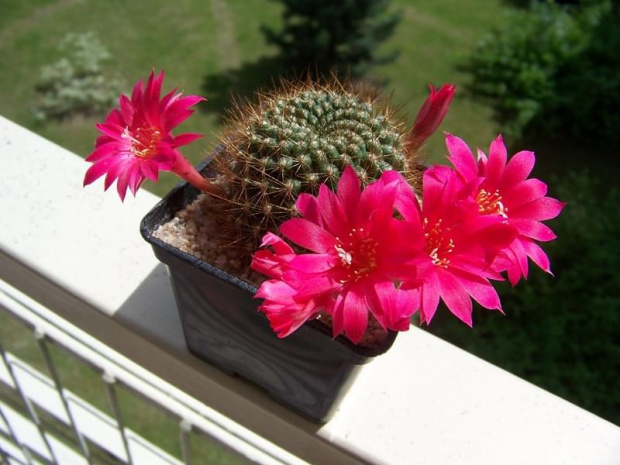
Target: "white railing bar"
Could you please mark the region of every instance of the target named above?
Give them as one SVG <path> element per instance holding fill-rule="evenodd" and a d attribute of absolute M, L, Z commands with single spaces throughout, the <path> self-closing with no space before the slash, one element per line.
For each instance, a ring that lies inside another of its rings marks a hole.
<path fill-rule="evenodd" d="M 144 396 L 173 412 L 223 445 L 240 454 L 250 461 L 263 464 L 305 464 L 305 462 L 219 413 L 188 395 L 97 340 L 0 279 L 0 303 L 35 328 L 40 328 L 51 338 L 82 358 L 89 361 Z"/>
<path fill-rule="evenodd" d="M 25 459 L 31 461 L 27 462 L 23 461 L 26 457 L 30 457 L 25 455 L 23 457 L 16 455 L 19 450 L 23 455 L 23 450 L 10 440 L 7 437 L 3 432 L 0 432 L 0 464 L 5 465 L 12 465 L 16 464 L 25 465 L 35 465 L 31 459 Z"/>
<path fill-rule="evenodd" d="M 117 414 L 115 418 L 109 417 L 71 392 L 64 390 L 64 396 L 69 404 L 74 404 L 91 415 L 113 428 L 118 435 L 120 448 L 110 448 L 108 444 L 101 442 L 99 436 L 93 436 L 93 430 L 81 431 L 100 447 L 117 457 L 125 463 L 129 463 L 130 458 L 134 462 L 136 461 L 129 443 L 135 443 L 144 447 L 151 446 L 149 450 L 166 463 L 181 463 L 176 461 L 172 462 L 164 456 L 158 448 L 153 449 L 152 445 L 145 441 L 131 430 L 127 429 L 119 415 L 120 409 L 118 403 L 111 399 L 111 408 Z M 24 396 L 30 401 L 36 403 L 38 407 L 45 410 L 59 421 L 69 426 L 69 418 L 61 402 L 62 394 L 58 392 L 53 380 L 10 353 L 5 352 L 6 364 L 16 368 L 12 371 L 15 373 L 14 379 L 10 377 L 3 380 L 11 389 L 15 390 L 22 387 L 22 376 L 17 376 L 22 373 L 45 386 L 56 395 L 56 399 L 59 405 L 55 408 L 50 408 L 49 398 L 43 398 L 36 394 L 24 392 Z M 72 355 L 87 363 L 96 370 L 101 370 L 92 361 L 84 360 L 76 354 Z M 20 319 L 19 315 L 13 315 L 24 325 L 30 327 L 31 323 Z M 154 408 L 164 411 L 166 409 L 155 403 Z M 132 391 L 134 395 L 144 396 L 141 392 Z M 0 301 L 0 309 L 11 311 L 3 306 Z M 232 451 L 238 454 L 238 451 Z M 144 463 L 143 459 L 140 463 Z"/>
<path fill-rule="evenodd" d="M 89 437 L 98 447 L 125 463 L 125 450 L 122 443 L 121 433 L 118 422 L 71 392 L 65 389 L 64 395 L 67 399 L 68 404 L 76 407 L 76 412 L 82 412 L 77 416 L 82 418 L 84 428 L 81 431 L 85 437 Z M 65 411 L 59 399 L 60 394 L 55 390 L 53 382 L 42 373 L 8 352 L 7 359 L 13 366 L 20 369 L 16 373 L 16 379 L 20 386 L 26 385 L 33 380 L 40 382 L 48 388 L 46 392 L 38 390 L 28 392 L 24 390 L 26 396 L 61 423 L 68 426 L 69 421 Z M 127 441 L 141 446 L 135 450 L 140 456 L 140 450 L 148 449 L 150 453 L 156 455 L 159 460 L 157 463 L 175 464 L 180 465 L 178 461 L 131 430 L 126 429 Z M 118 435 L 118 447 L 105 440 L 110 438 L 109 433 L 111 429 Z M 101 424 L 94 427 L 90 421 L 94 418 L 109 427 L 107 435 L 101 429 Z M 52 391 L 55 396 L 53 400 L 49 395 Z M 82 455 L 78 455 L 78 449 L 75 454 L 86 461 Z M 152 463 L 144 461 L 144 456 L 139 463 Z M 13 381 L 9 387 L 15 389 Z M 60 405 L 53 407 L 55 401 Z M 4 382 L 11 381 L 4 378 Z M 12 426 L 8 418 L 7 422 Z"/>
<path fill-rule="evenodd" d="M 190 422 L 184 419 L 179 422 L 180 441 L 181 443 L 183 461 L 185 465 L 191 465 L 191 450 L 189 440 L 189 434 L 192 430 L 192 426 Z"/>
<path fill-rule="evenodd" d="M 9 458 L 6 452 L 1 448 L 0 449 L 0 457 L 2 460 L 1 464 L 2 463 L 4 465 L 4 464 L 9 465 Z"/>
<path fill-rule="evenodd" d="M 53 450 L 50 444 L 43 424 L 37 415 L 35 407 L 25 395 L 15 375 L 12 364 L 8 359 L 1 340 L 0 341 L 0 355 L 5 365 L 10 377 L 21 400 L 33 423 L 37 428 L 41 436 L 53 463 L 58 463 Z"/>
<path fill-rule="evenodd" d="M 10 465 L 9 458 L 9 457 L 1 447 L 0 449 L 0 457 L 2 460 L 2 464 Z M 13 458 L 12 456 L 11 458 Z"/>
<path fill-rule="evenodd" d="M 12 465 L 16 464 L 25 465 L 40 465 L 53 463 L 33 450 L 27 449 L 28 453 L 24 454 L 24 449 L 22 449 L 10 438 L 2 432 L 0 432 L 0 458 L 4 458 L 5 462 L 0 461 L 0 465 Z M 36 460 L 33 460 L 32 456 L 36 456 Z M 18 455 L 20 451 L 22 455 Z"/>
<path fill-rule="evenodd" d="M 55 453 L 55 457 L 53 461 L 45 455 L 47 451 L 45 445 L 39 436 L 31 433 L 37 432 L 36 427 L 28 417 L 23 416 L 21 412 L 4 403 L 0 402 L 0 406 L 5 412 L 9 422 L 15 425 L 16 435 L 23 437 L 34 457 L 33 463 L 37 465 L 43 464 L 76 465 L 86 465 L 84 458 L 73 448 L 69 446 L 62 440 L 50 432 L 46 433 L 50 444 Z M 9 445 L 13 447 L 16 453 L 18 449 L 11 443 L 0 443 L 0 447 L 4 447 L 10 451 Z"/>
<path fill-rule="evenodd" d="M 15 433 L 12 426 L 8 421 L 1 407 L 0 409 L 0 416 L 7 429 L 12 442 L 21 450 L 28 464 L 28 465 L 32 465 L 33 461 L 29 450 L 18 438 Z M 0 448 L 0 452 L 4 452 L 4 450 Z M 8 460 L 4 459 L 7 463 L 8 465 Z"/>
<path fill-rule="evenodd" d="M 48 371 L 51 375 L 69 421 L 70 425 L 77 440 L 83 456 L 89 465 L 93 463 L 92 462 L 88 448 L 83 436 L 80 434 L 64 394 L 64 390 L 57 370 L 53 361 L 46 342 L 46 335 L 41 329 L 37 328 L 35 331 L 34 336 L 47 367 Z"/>
<path fill-rule="evenodd" d="M 133 460 L 130 451 L 127 438 L 125 426 L 122 415 L 121 410 L 119 406 L 115 388 L 116 380 L 111 374 L 105 372 L 102 377 L 103 382 L 105 386 L 106 392 L 120 432 L 124 448 L 127 458 L 127 462 L 129 465 L 133 465 Z"/>

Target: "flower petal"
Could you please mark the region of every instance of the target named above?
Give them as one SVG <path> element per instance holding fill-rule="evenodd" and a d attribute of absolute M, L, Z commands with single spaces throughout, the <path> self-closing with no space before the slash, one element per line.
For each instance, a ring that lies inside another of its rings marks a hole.
<path fill-rule="evenodd" d="M 533 152 L 529 151 L 521 151 L 512 156 L 508 162 L 504 171 L 500 182 L 504 189 L 508 189 L 514 185 L 525 180 L 530 175 L 535 163 L 535 156 Z"/>
<path fill-rule="evenodd" d="M 191 143 L 198 139 L 199 139 L 205 136 L 199 133 L 184 133 L 174 137 L 172 147 L 177 147 Z"/>
<path fill-rule="evenodd" d="M 322 227 L 323 227 L 323 221 L 320 212 L 319 205 L 317 199 L 313 196 L 309 194 L 305 193 L 301 193 L 298 197 L 295 205 L 298 211 L 302 214 L 304 218 Z"/>
<path fill-rule="evenodd" d="M 540 222 L 533 220 L 516 218 L 518 219 L 511 220 L 510 223 L 517 231 L 521 237 L 525 237 L 539 241 L 545 242 L 553 240 L 558 236 L 547 226 Z"/>
<path fill-rule="evenodd" d="M 410 290 L 397 289 L 392 282 L 381 282 L 374 285 L 374 292 L 381 307 L 382 314 L 373 313 L 377 319 L 385 327 L 391 330 L 398 331 L 405 331 L 409 329 L 411 316 L 417 311 L 420 305 L 420 294 L 419 289 L 415 288 Z"/>
<path fill-rule="evenodd" d="M 527 254 L 539 268 L 551 275 L 550 262 L 548 257 L 542 249 L 542 248 L 532 241 L 523 240 L 522 245 Z"/>
<path fill-rule="evenodd" d="M 472 327 L 472 303 L 469 295 L 461 283 L 452 273 L 439 269 L 438 272 L 438 279 L 441 289 L 440 294 L 442 299 L 450 311 L 458 318 L 469 326 Z"/>
<path fill-rule="evenodd" d="M 310 300 L 298 302 L 292 298 L 296 295 L 295 290 L 282 281 L 272 280 L 262 283 L 255 297 L 266 299 L 258 308 L 261 312 L 265 313 L 270 322 L 272 328 L 280 338 L 286 337 L 296 330 L 304 323 L 315 315 L 319 309 L 315 301 Z"/>
<path fill-rule="evenodd" d="M 106 174 L 109 168 L 115 161 L 110 158 L 101 160 L 89 167 L 85 175 L 83 183 L 84 186 L 88 185 L 95 181 L 105 174 Z"/>
<path fill-rule="evenodd" d="M 344 210 L 349 211 L 356 208 L 360 197 L 360 181 L 353 168 L 349 165 L 347 165 L 338 183 L 337 190 L 337 195 Z"/>
<path fill-rule="evenodd" d="M 457 172 L 466 179 L 470 179 L 478 175 L 478 168 L 471 150 L 463 140 L 451 134 L 446 133 L 446 143 L 450 156 L 448 156 L 449 161 L 453 164 Z"/>
<path fill-rule="evenodd" d="M 500 134 L 491 144 L 489 154 L 488 162 L 485 168 L 485 177 L 491 180 L 492 185 L 499 182 L 506 164 L 507 158 L 507 151 Z"/>
<path fill-rule="evenodd" d="M 502 196 L 504 204 L 509 210 L 509 216 L 512 209 L 513 209 L 543 197 L 547 194 L 547 185 L 538 179 L 528 179 L 510 188 L 502 191 Z"/>
<path fill-rule="evenodd" d="M 557 217 L 565 205 L 566 204 L 550 197 L 543 197 L 529 203 L 521 206 L 513 210 L 509 215 L 519 218 L 528 218 L 540 221 L 548 220 Z"/>
<path fill-rule="evenodd" d="M 96 124 L 96 128 L 101 132 L 111 138 L 118 141 L 122 142 L 122 137 L 124 130 L 124 128 L 115 124 L 107 123 L 100 124 Z"/>
<path fill-rule="evenodd" d="M 352 286 L 343 296 L 342 310 L 343 318 L 343 331 L 347 337 L 355 344 L 359 343 L 366 331 L 368 324 L 368 312 L 365 300 L 363 297 L 363 290 L 357 286 Z"/>
<path fill-rule="evenodd" d="M 280 226 L 280 230 L 283 235 L 300 246 L 317 253 L 324 253 L 333 248 L 336 242 L 334 237 L 324 229 L 314 223 L 302 218 L 294 218 L 287 221 Z"/>
<path fill-rule="evenodd" d="M 319 193 L 317 201 L 323 224 L 327 231 L 328 231 L 335 236 L 342 236 L 348 233 L 349 225 L 349 214 L 353 214 L 355 212 L 346 211 L 342 206 L 339 199 L 335 193 L 324 184 L 322 184 L 319 189 Z"/>
<path fill-rule="evenodd" d="M 145 178 L 149 179 L 154 182 L 157 182 L 159 170 L 158 170 L 156 165 L 149 160 L 145 160 L 144 162 L 140 164 L 140 168 Z"/>
<path fill-rule="evenodd" d="M 476 300 L 479 304 L 488 309 L 501 309 L 501 303 L 498 294 L 488 280 L 476 275 L 467 273 L 458 273 L 460 276 L 459 282 L 470 296 Z"/>
<path fill-rule="evenodd" d="M 119 99 L 119 104 L 122 117 L 124 124 L 131 125 L 135 112 L 134 108 L 129 99 L 125 95 L 121 95 Z"/>
<path fill-rule="evenodd" d="M 85 160 L 89 162 L 94 163 L 104 158 L 114 154 L 120 151 L 125 149 L 125 147 L 117 141 L 108 139 L 108 142 L 102 144 L 96 147 L 96 148 Z"/>

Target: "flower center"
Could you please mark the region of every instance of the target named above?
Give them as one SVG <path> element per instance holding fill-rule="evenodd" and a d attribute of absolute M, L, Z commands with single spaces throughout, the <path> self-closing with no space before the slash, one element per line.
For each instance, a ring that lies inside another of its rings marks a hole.
<path fill-rule="evenodd" d="M 131 140 L 132 150 L 134 155 L 140 158 L 149 158 L 156 154 L 158 146 L 162 138 L 162 133 L 155 127 L 150 126 L 148 127 L 139 127 L 130 133 L 126 127 L 125 132 L 125 136 Z"/>
<path fill-rule="evenodd" d="M 501 196 L 498 190 L 496 190 L 492 193 L 487 192 L 485 189 L 481 189 L 476 197 L 476 202 L 478 206 L 480 214 L 484 215 L 491 214 L 495 214 L 507 218 L 507 208 L 503 205 Z"/>
<path fill-rule="evenodd" d="M 432 261 L 435 265 L 447 268 L 450 262 L 449 257 L 454 248 L 454 241 L 446 235 L 441 225 L 443 219 L 439 219 L 434 225 L 430 226 L 427 218 L 425 218 L 423 222 L 425 240 L 424 251 L 430 256 Z"/>
<path fill-rule="evenodd" d="M 361 279 L 370 275 L 378 267 L 377 256 L 378 242 L 372 238 L 364 228 L 353 228 L 345 240 L 338 238 L 335 247 L 341 265 L 347 273 L 347 278 L 341 281 L 343 283 L 351 281 L 357 282 Z"/>

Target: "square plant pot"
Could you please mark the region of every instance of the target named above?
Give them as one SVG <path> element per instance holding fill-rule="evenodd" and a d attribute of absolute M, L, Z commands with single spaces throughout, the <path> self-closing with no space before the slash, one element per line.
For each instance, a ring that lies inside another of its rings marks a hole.
<path fill-rule="evenodd" d="M 198 196 L 198 190 L 186 183 L 181 183 L 156 205 L 141 222 L 141 234 L 152 246 L 156 257 L 168 267 L 187 346 L 193 354 L 229 373 L 239 375 L 266 390 L 271 397 L 310 420 L 319 423 L 327 422 L 361 366 L 389 349 L 397 335 L 390 331 L 383 345 L 371 348 L 354 345 L 343 336 L 332 338 L 331 328 L 316 320 L 308 322 L 288 337 L 281 339 L 273 332 L 265 315 L 257 310 L 261 300 L 253 298 L 256 287 L 153 236 L 156 228 L 170 220 Z"/>

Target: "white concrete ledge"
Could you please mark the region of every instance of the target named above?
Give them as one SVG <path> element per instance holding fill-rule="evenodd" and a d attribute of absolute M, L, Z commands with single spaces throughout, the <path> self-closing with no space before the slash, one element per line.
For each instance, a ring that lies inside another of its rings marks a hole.
<path fill-rule="evenodd" d="M 158 199 L 144 191 L 122 204 L 114 192 L 104 194 L 100 185 L 83 189 L 81 183 L 87 164 L 79 157 L 0 117 L 0 205 L 3 221 L 0 230 L 0 277 L 84 330 L 184 392 L 311 463 L 478 464 L 620 464 L 620 428 L 416 328 L 400 335 L 391 351 L 364 367 L 333 420 L 322 428 L 312 424 L 274 403 L 261 391 L 239 379 L 229 377 L 190 355 L 185 347 L 170 285 L 164 270 L 138 232 L 139 221 Z"/>

